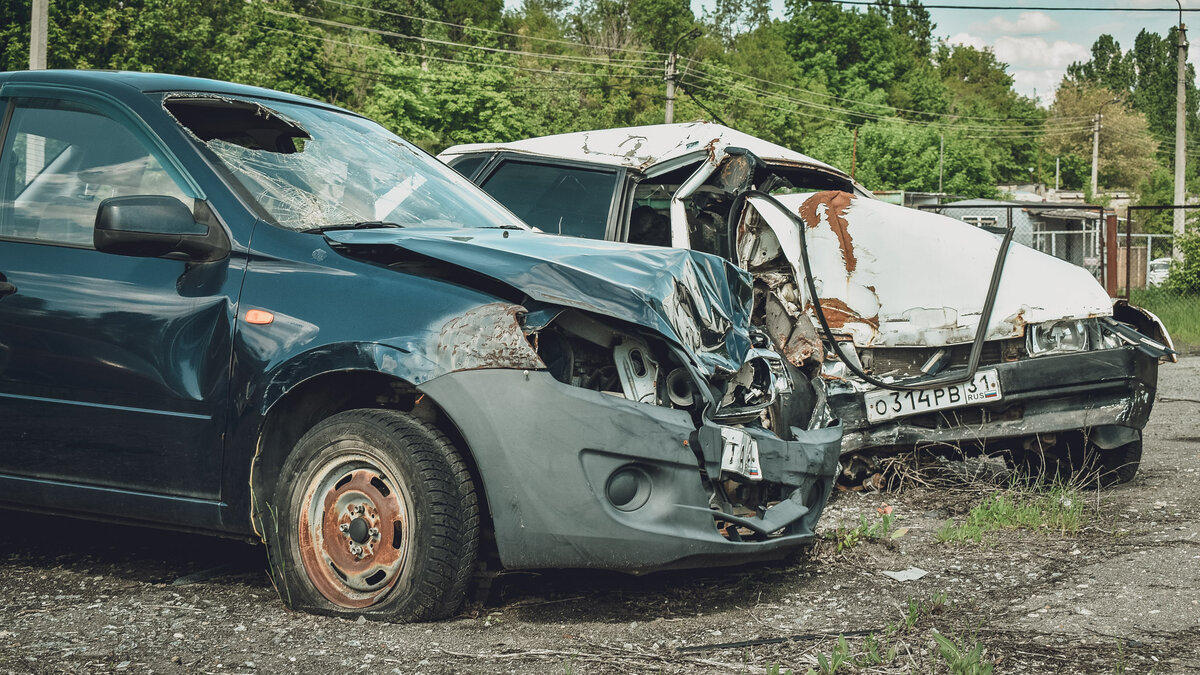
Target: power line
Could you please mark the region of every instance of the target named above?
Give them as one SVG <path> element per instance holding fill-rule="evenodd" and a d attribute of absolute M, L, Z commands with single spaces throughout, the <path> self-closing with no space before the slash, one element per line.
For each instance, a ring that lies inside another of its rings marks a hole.
<path fill-rule="evenodd" d="M 418 42 L 454 48 L 463 48 L 519 56 L 525 56 L 592 65 L 625 67 L 633 69 L 659 71 L 658 65 L 650 66 L 647 61 L 624 61 L 582 56 L 562 55 L 555 55 L 474 45 L 445 40 L 408 35 L 396 32 L 357 25 L 271 9 L 265 9 L 268 13 L 291 18 L 305 20 L 312 23 Z"/>
<path fill-rule="evenodd" d="M 746 103 L 786 113 L 820 120 L 842 125 L 846 124 L 845 120 L 803 111 L 792 108 L 778 106 L 755 99 L 741 99 Z M 1057 135 L 1062 133 L 1051 129 L 1050 131 L 1031 133 L 1025 136 L 1016 136 L 1009 134 L 998 135 L 979 132 L 965 134 L 964 138 L 979 139 L 1010 140 L 1017 140 L 1021 138 L 1036 138 L 1042 135 Z M 720 97 L 728 98 L 727 92 L 719 92 L 703 86 L 693 84 L 688 85 L 698 90 Z M 904 121 L 894 118 L 887 118 L 887 120 Z M 955 130 L 955 127 L 947 127 L 951 130 Z"/>
<path fill-rule="evenodd" d="M 417 81 L 423 84 L 441 84 L 472 88 L 488 91 L 579 91 L 612 88 L 607 85 L 568 86 L 538 86 L 526 85 L 506 86 L 500 88 L 475 81 L 467 80 L 460 78 L 444 78 L 435 76 L 429 73 L 416 74 L 398 73 L 386 73 L 378 71 L 360 69 L 347 66 L 329 64 L 324 67 L 364 76 L 360 79 L 367 79 L 375 81 L 390 80 L 402 80 Z"/>
<path fill-rule="evenodd" d="M 755 95 L 827 112 L 858 117 L 875 121 L 888 121 L 922 127 L 946 128 L 951 125 L 944 123 L 918 121 L 859 111 L 807 101 L 772 92 L 753 88 L 738 82 L 727 83 L 697 70 L 696 77 L 712 85 L 736 87 Z M 1046 131 L 1045 125 L 1042 129 L 1030 127 L 1020 127 L 1000 128 L 990 125 L 955 124 L 953 128 L 983 132 L 998 132 L 1019 135 L 1025 134 L 1040 135 Z M 1069 126 L 1053 127 L 1054 131 L 1069 131 L 1073 132 L 1092 128 L 1089 125 Z"/>
<path fill-rule="evenodd" d="M 931 116 L 962 119 L 970 119 L 982 121 L 1020 121 L 1012 118 L 964 115 L 957 115 L 950 113 L 937 113 L 896 107 L 885 104 L 866 102 L 784 84 L 743 73 L 714 64 L 702 64 L 691 59 L 686 59 L 701 70 L 709 69 L 731 74 L 740 78 L 744 78 L 798 92 L 818 97 L 870 106 L 892 111 Z M 1090 119 L 1090 116 L 1078 116 L 1078 119 Z M 1064 119 L 1075 119 L 1073 118 L 1060 118 Z"/>
<path fill-rule="evenodd" d="M 427 18 L 374 8 L 339 0 L 320 0 L 325 3 L 358 9 L 382 15 L 413 20 L 483 33 L 532 41 L 611 51 L 618 51 L 664 57 L 669 56 L 666 53 L 641 49 L 600 45 L 592 45 L 570 40 L 530 36 L 462 24 Z"/>
<path fill-rule="evenodd" d="M 497 63 L 487 63 L 400 51 L 385 47 L 344 41 L 317 35 L 310 35 L 259 24 L 258 26 L 269 31 L 287 34 L 304 39 L 321 41 L 327 43 L 388 53 L 403 56 L 478 67 L 527 72 L 559 76 L 602 77 L 620 79 L 660 79 L 656 76 L 637 73 L 629 74 L 597 73 L 589 73 L 567 70 L 553 70 L 534 68 Z"/>
<path fill-rule="evenodd" d="M 1180 11 L 1187 12 L 1196 12 L 1200 9 L 1178 8 L 1132 8 L 1110 7 L 1071 7 L 1057 6 L 971 5 L 933 4 L 922 3 L 921 8 L 928 9 L 972 10 L 1007 11 L 1075 11 L 1098 12 L 1165 12 L 1176 13 Z M 834 4 L 880 8 L 886 8 L 874 0 L 807 0 L 815 4 Z"/>

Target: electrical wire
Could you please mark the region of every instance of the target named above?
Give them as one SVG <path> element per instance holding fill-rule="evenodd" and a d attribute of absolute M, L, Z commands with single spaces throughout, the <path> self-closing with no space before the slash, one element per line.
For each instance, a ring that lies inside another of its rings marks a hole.
<path fill-rule="evenodd" d="M 611 85 L 563 86 L 543 86 L 521 85 L 497 87 L 474 81 L 457 78 L 441 78 L 428 73 L 417 74 L 395 73 L 387 73 L 332 64 L 325 67 L 332 69 L 360 75 L 361 79 L 374 81 L 397 80 L 417 81 L 422 84 L 440 84 L 453 85 L 457 87 L 466 87 L 486 91 L 504 92 L 511 91 L 579 91 L 605 89 L 611 89 Z"/>
<path fill-rule="evenodd" d="M 485 63 L 396 50 L 380 46 L 344 41 L 317 35 L 306 34 L 259 24 L 257 26 L 269 31 L 287 34 L 304 39 L 321 41 L 330 44 L 334 44 L 403 56 L 478 67 L 527 72 L 558 76 L 603 77 L 617 79 L 661 79 L 656 76 L 641 74 L 589 73 L 566 70 L 551 70 L 497 63 Z"/>
<path fill-rule="evenodd" d="M 726 82 L 699 74 L 693 75 L 707 84 L 741 89 L 760 98 L 766 97 L 778 101 L 831 113 L 857 117 L 881 122 L 886 121 L 921 127 L 949 128 L 1001 135 L 1021 136 L 1026 135 L 1042 135 L 1049 130 L 1056 132 L 1074 132 L 1084 129 L 1090 129 L 1090 126 L 1041 128 L 1023 127 L 1000 128 L 996 126 L 956 124 L 952 126 L 944 123 L 930 123 L 868 113 L 806 101 L 780 94 L 753 88 L 738 82 Z"/>
<path fill-rule="evenodd" d="M 1154 12 L 1158 13 L 1165 12 L 1176 13 L 1180 11 L 1185 12 L 1196 12 L 1200 9 L 1182 8 L 1132 8 L 1110 7 L 1065 7 L 1060 5 L 1052 6 L 983 5 L 962 5 L 921 3 L 922 9 L 975 10 L 1000 11 L 1070 11 L 1093 12 Z M 806 0 L 815 4 L 834 4 L 880 8 L 887 8 L 886 4 L 882 6 L 875 0 Z"/>
<path fill-rule="evenodd" d="M 518 56 L 526 56 L 567 62 L 610 67 L 615 66 L 657 72 L 661 69 L 657 65 L 651 66 L 646 61 L 630 62 L 593 57 L 565 55 L 554 55 L 467 44 L 446 40 L 407 35 L 402 33 L 341 22 L 271 9 L 265 9 L 268 13 L 295 19 L 299 19 L 317 24 L 429 44 L 433 44 L 446 47 L 472 49 L 492 53 L 497 53 Z"/>
<path fill-rule="evenodd" d="M 776 82 L 740 72 L 714 64 L 696 62 L 689 59 L 699 70 L 709 69 L 730 74 L 738 78 L 747 79 L 813 96 L 874 107 L 899 112 L 922 115 L 962 119 L 970 119 L 984 121 L 1020 121 L 1020 118 L 961 115 L 950 113 L 937 113 L 896 107 L 880 103 L 865 102 Z M 1091 119 L 1091 116 L 1079 116 L 1078 119 Z"/>
<path fill-rule="evenodd" d="M 325 3 L 359 9 L 377 14 L 418 21 L 455 28 L 524 40 L 610 51 L 617 51 L 642 54 L 667 58 L 669 54 L 662 52 L 632 48 L 601 45 L 591 45 L 571 40 L 531 36 L 468 25 L 455 23 L 384 10 L 339 0 L 320 0 Z"/>
<path fill-rule="evenodd" d="M 741 101 L 753 105 L 796 115 L 843 125 L 847 124 L 846 120 L 775 105 L 752 99 L 741 99 Z M 1025 138 L 1034 139 L 1047 135 L 1063 135 L 1076 132 L 1061 132 L 1054 130 L 1049 130 L 1038 132 L 1033 132 L 1019 137 L 1011 134 L 989 135 L 980 131 L 963 137 L 979 140 L 1020 140 Z M 709 88 L 693 84 L 689 86 L 716 97 L 728 98 L 727 92 L 719 92 Z M 947 126 L 946 130 L 955 131 L 957 127 Z M 886 118 L 891 121 L 896 118 Z"/>

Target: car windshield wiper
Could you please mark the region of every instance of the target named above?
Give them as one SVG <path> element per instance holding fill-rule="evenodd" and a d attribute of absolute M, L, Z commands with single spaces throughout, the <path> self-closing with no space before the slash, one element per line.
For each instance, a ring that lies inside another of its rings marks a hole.
<path fill-rule="evenodd" d="M 342 223 L 323 226 L 309 231 L 320 233 L 335 230 L 362 229 L 399 228 L 404 228 L 405 226 L 398 223 L 386 221 L 359 221 L 361 222 Z"/>

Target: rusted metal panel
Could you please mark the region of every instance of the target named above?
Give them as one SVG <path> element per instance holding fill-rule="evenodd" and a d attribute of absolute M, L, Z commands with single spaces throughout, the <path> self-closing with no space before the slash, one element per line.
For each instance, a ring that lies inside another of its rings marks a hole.
<path fill-rule="evenodd" d="M 546 367 L 525 336 L 518 321 L 518 316 L 525 311 L 522 306 L 503 303 L 491 303 L 482 305 L 463 314 L 452 318 L 442 326 L 432 358 L 449 372 L 482 368 L 540 369 Z"/>

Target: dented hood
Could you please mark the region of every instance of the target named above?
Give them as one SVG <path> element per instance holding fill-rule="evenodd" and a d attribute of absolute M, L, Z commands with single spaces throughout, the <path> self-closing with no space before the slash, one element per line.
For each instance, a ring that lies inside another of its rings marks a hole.
<path fill-rule="evenodd" d="M 391 246 L 483 275 L 520 291 L 539 303 L 573 308 L 629 322 L 653 330 L 681 347 L 706 375 L 738 371 L 750 346 L 748 333 L 752 296 L 750 275 L 718 257 L 692 251 L 587 240 L 512 229 L 486 229 L 406 228 L 326 231 L 325 236 L 353 256 L 359 247 Z"/>
<path fill-rule="evenodd" d="M 1002 237 L 948 217 L 833 191 L 779 196 L 777 200 L 808 223 L 807 237 L 812 271 L 825 314 L 836 332 L 852 335 L 857 346 L 937 346 L 972 342 L 984 303 Z M 1026 324 L 1063 319 L 1112 315 L 1112 300 L 1087 270 L 1020 244 L 1011 243 L 985 339 L 1023 337 Z M 759 198 L 749 200 L 766 221 L 798 275 L 802 271 L 797 225 Z"/>

